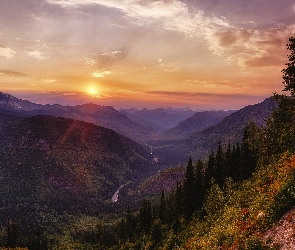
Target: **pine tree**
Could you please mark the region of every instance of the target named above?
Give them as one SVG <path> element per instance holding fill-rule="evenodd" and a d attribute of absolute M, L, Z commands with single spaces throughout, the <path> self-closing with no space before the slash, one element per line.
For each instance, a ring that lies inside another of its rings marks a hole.
<path fill-rule="evenodd" d="M 195 196 L 196 202 L 196 207 L 201 209 L 205 195 L 205 181 L 204 170 L 204 166 L 203 162 L 199 159 L 196 165 L 195 174 L 195 182 L 196 198 Z"/>
<path fill-rule="evenodd" d="M 228 144 L 227 149 L 225 153 L 225 165 L 224 172 L 225 178 L 230 177 L 230 171 L 232 167 L 231 164 L 232 166 L 232 153 L 231 144 L 229 140 Z"/>
<path fill-rule="evenodd" d="M 195 197 L 196 193 L 195 187 L 194 170 L 191 157 L 190 156 L 186 170 L 184 181 L 184 185 L 183 187 L 184 191 L 183 196 L 183 202 L 184 214 L 188 220 L 191 217 L 195 211 L 196 207 L 196 201 Z"/>
<path fill-rule="evenodd" d="M 288 55 L 288 63 L 286 63 L 287 68 L 282 70 L 283 76 L 283 80 L 284 87 L 285 85 L 284 91 L 290 91 L 291 95 L 294 96 L 295 96 L 295 39 L 294 37 L 290 37 L 289 39 L 289 43 L 287 45 L 287 50 L 290 50 L 292 54 Z"/>
<path fill-rule="evenodd" d="M 243 135 L 241 147 L 242 158 L 241 161 L 241 179 L 245 179 L 250 178 L 256 167 L 258 159 L 258 154 L 260 150 L 259 147 L 258 143 L 259 137 L 258 132 L 258 128 L 254 122 L 249 122 L 246 126 L 244 130 Z"/>
<path fill-rule="evenodd" d="M 175 216 L 173 217 L 178 218 L 183 212 L 183 193 L 182 184 L 178 182 L 177 183 L 175 198 L 175 210 L 174 212 Z"/>
<path fill-rule="evenodd" d="M 215 161 L 215 156 L 214 152 L 211 152 L 208 158 L 207 169 L 206 167 L 205 178 L 205 189 L 208 189 L 209 188 L 211 179 L 214 177 Z"/>
<path fill-rule="evenodd" d="M 164 190 L 162 190 L 160 202 L 159 213 L 159 218 L 163 224 L 164 223 L 166 222 L 166 209 L 167 211 L 166 206 L 165 195 Z"/>
<path fill-rule="evenodd" d="M 132 237 L 133 225 L 133 217 L 131 213 L 130 207 L 128 204 L 127 212 L 126 221 L 126 225 L 127 237 L 128 241 L 130 241 Z"/>
<path fill-rule="evenodd" d="M 230 173 L 229 176 L 230 177 L 235 181 L 240 181 L 241 179 L 241 152 L 240 145 L 238 142 L 237 145 L 233 147 L 232 154 L 231 168 L 229 172 Z"/>
<path fill-rule="evenodd" d="M 222 187 L 224 183 L 225 177 L 225 160 L 224 155 L 220 141 L 219 140 L 218 148 L 216 153 L 215 160 L 214 171 L 213 176 L 219 186 Z"/>
<path fill-rule="evenodd" d="M 143 201 L 142 207 L 141 205 L 139 217 L 140 221 L 141 229 L 147 233 L 149 234 L 152 221 L 152 215 L 151 206 L 151 202 L 145 199 Z"/>

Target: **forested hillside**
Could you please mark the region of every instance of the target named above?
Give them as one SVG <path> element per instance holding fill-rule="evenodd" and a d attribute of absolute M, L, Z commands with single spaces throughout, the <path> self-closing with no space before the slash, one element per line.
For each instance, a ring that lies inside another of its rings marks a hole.
<path fill-rule="evenodd" d="M 32 246 L 35 237 L 41 245 L 39 249 L 43 249 L 48 242 L 47 233 L 49 229 L 47 227 L 53 226 L 56 220 L 65 213 L 95 215 L 106 212 L 112 212 L 111 198 L 120 185 L 134 181 L 136 182 L 143 178 L 152 170 L 152 166 L 149 151 L 130 139 L 122 136 L 112 130 L 75 120 L 50 116 L 37 116 L 25 118 L 19 118 L 6 115 L 0 115 L 0 129 L 1 133 L 0 144 L 0 160 L 1 179 L 0 196 L 1 212 L 0 217 L 3 224 L 8 218 L 18 227 L 19 238 L 13 240 L 13 245 Z M 1 237 L 0 243 L 3 247 L 6 238 Z"/>

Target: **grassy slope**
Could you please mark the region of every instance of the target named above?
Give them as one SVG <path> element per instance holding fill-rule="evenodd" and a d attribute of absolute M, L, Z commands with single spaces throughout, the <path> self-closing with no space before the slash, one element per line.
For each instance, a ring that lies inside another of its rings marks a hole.
<path fill-rule="evenodd" d="M 191 222 L 186 231 L 182 233 L 181 237 L 186 239 L 182 249 L 270 249 L 262 240 L 264 231 L 268 229 L 293 205 L 295 196 L 294 180 L 295 168 L 295 155 L 289 157 L 285 153 L 277 163 L 262 167 L 255 173 L 252 178 L 244 182 L 235 189 L 235 188 L 230 182 L 223 191 L 215 187 L 212 188 L 211 194 L 209 194 L 207 202 L 204 207 L 208 215 L 204 221 L 198 220 Z"/>

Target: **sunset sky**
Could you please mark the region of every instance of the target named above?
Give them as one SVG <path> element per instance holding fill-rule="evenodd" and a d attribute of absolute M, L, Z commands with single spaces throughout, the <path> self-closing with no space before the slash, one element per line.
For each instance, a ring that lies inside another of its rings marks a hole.
<path fill-rule="evenodd" d="M 102 0 L 0 0 L 0 91 L 38 103 L 57 103 L 72 105 L 91 102 L 103 105 L 111 105 L 116 108 L 125 107 L 147 108 L 166 107 L 190 107 L 194 109 L 238 109 L 246 105 L 260 102 L 283 88 L 281 71 L 287 61 L 286 45 L 290 36 L 295 36 L 295 0 L 289 0 Z"/>

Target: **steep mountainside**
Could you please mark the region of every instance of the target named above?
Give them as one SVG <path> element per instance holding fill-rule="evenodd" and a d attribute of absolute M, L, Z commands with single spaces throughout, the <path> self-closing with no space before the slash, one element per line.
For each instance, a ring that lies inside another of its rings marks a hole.
<path fill-rule="evenodd" d="M 150 133 L 152 132 L 152 128 L 143 125 L 130 119 L 110 106 L 102 106 L 90 103 L 88 104 L 73 106 L 63 106 L 58 104 L 52 105 L 44 105 L 36 104 L 16 98 L 8 94 L 0 93 L 0 107 L 1 113 L 5 113 L 20 116 L 47 115 L 59 116 L 83 121 L 92 123 L 101 126 L 112 129 L 121 134 L 139 142 L 143 143 L 150 138 Z"/>
<path fill-rule="evenodd" d="M 150 157 L 149 152 L 135 142 L 111 130 L 88 123 L 65 118 L 58 118 L 51 116 L 36 116 L 25 118 L 10 118 L 8 122 L 2 122 L 0 142 L 0 168 L 1 172 L 0 203 L 2 208 L 11 208 L 17 203 L 19 209 L 26 204 L 35 204 L 44 205 L 64 211 L 68 210 L 89 211 L 99 211 L 103 209 L 105 201 L 109 201 L 116 190 L 120 185 L 125 184 L 129 181 L 139 180 L 151 170 Z M 7 115 L 0 115 L 0 120 L 7 119 Z"/>
<path fill-rule="evenodd" d="M 179 123 L 175 127 L 164 132 L 164 138 L 180 138 L 178 139 L 184 138 L 188 136 L 194 132 L 196 133 L 201 131 L 219 122 L 227 116 L 233 113 L 235 111 L 225 111 L 221 110 L 219 111 L 207 111 L 197 112 L 192 116 L 184 120 Z"/>
<path fill-rule="evenodd" d="M 250 105 L 243 108 L 226 117 L 220 122 L 213 126 L 199 133 L 193 135 L 186 139 L 185 143 L 190 149 L 192 157 L 193 156 L 196 158 L 201 158 L 206 155 L 211 151 L 216 149 L 219 141 L 226 145 L 229 141 L 233 144 L 237 143 L 242 137 L 243 129 L 245 128 L 246 124 L 252 121 L 259 126 L 265 125 L 266 119 L 270 117 L 272 110 L 277 107 L 278 104 L 269 97 L 262 102 L 254 105 Z"/>

